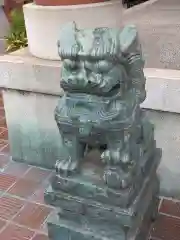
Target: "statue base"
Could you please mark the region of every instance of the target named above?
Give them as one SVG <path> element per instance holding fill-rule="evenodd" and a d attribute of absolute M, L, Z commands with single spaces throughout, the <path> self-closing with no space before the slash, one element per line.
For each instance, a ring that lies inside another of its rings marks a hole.
<path fill-rule="evenodd" d="M 154 220 L 154 215 L 151 213 L 154 213 L 154 209 L 158 209 L 158 200 L 156 197 L 151 203 L 148 208 L 145 214 L 144 213 L 144 218 L 139 222 L 139 226 L 136 227 L 128 230 L 128 227 L 125 227 L 114 230 L 110 224 L 107 227 L 107 224 L 105 225 L 106 231 L 103 231 L 103 235 L 102 236 L 100 232 L 102 232 L 101 228 L 97 228 L 102 226 L 97 225 L 94 229 L 89 230 L 89 231 L 85 229 L 83 225 L 77 227 L 77 224 L 71 225 L 73 223 L 67 221 L 59 220 L 59 216 L 58 213 L 51 217 L 52 220 L 48 222 L 48 231 L 49 239 L 52 240 L 57 240 L 61 239 L 66 240 L 72 239 L 70 240 L 108 240 L 106 239 L 113 240 L 147 240 L 149 231 L 151 225 Z"/>
<path fill-rule="evenodd" d="M 150 225 L 152 221 L 156 216 L 158 209 L 158 200 L 157 196 L 159 191 L 159 181 L 156 175 L 156 171 L 161 155 L 161 151 L 156 149 L 154 156 L 147 159 L 142 166 L 141 171 L 147 174 L 140 174 L 139 179 L 137 176 L 135 185 L 140 186 L 124 190 L 113 190 L 102 184 L 98 180 L 101 173 L 92 168 L 83 168 L 80 173 L 75 176 L 66 178 L 58 176 L 52 178 L 52 183 L 45 193 L 45 200 L 47 203 L 57 207 L 57 211 L 48 223 L 49 238 L 52 240 L 57 240 L 61 239 L 66 240 L 91 240 L 89 239 L 104 240 L 108 239 L 117 240 L 145 240 L 147 236 Z"/>

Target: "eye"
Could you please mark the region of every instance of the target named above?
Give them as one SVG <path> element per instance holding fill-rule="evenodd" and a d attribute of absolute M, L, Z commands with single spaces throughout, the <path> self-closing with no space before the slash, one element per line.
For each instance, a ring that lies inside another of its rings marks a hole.
<path fill-rule="evenodd" d="M 75 61 L 69 59 L 65 59 L 63 62 L 63 66 L 67 69 L 72 69 L 73 70 L 78 68 L 78 63 Z"/>

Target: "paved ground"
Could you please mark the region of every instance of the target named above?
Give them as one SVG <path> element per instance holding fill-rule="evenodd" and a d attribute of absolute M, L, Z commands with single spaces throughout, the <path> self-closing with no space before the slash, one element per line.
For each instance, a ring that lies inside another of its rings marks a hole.
<path fill-rule="evenodd" d="M 49 179 L 53 172 L 49 170 L 39 168 L 20 163 L 14 162 L 10 159 L 8 140 L 8 133 L 3 105 L 3 100 L 0 94 L 0 240 L 48 240 L 47 234 L 46 223 L 48 218 L 54 210 L 52 207 L 45 204 L 43 197 L 45 187 L 48 185 Z M 150 232 L 149 240 L 180 240 L 180 202 L 177 201 L 160 198 L 159 213 L 157 220 L 152 226 Z"/>
<path fill-rule="evenodd" d="M 158 0 L 158 1 L 147 7 L 136 12 L 132 12 L 124 16 L 124 23 L 132 23 L 137 25 L 142 43 L 143 48 L 147 62 L 146 63 L 146 67 L 159 68 L 180 69 L 180 0 Z"/>

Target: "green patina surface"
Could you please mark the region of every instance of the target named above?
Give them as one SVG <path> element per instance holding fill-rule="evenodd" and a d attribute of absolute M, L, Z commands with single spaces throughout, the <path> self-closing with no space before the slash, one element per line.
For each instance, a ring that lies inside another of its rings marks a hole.
<path fill-rule="evenodd" d="M 154 139 L 154 127 L 147 119 L 145 113 L 141 110 L 140 105 L 146 98 L 145 81 L 143 70 L 144 62 L 136 28 L 132 26 L 127 26 L 120 30 L 107 28 L 83 29 L 78 29 L 75 23 L 69 23 L 62 29 L 58 45 L 59 54 L 62 61 L 61 86 L 64 91 L 64 95 L 59 101 L 55 111 L 55 118 L 60 134 L 60 156 L 56 163 L 56 175 L 52 178 L 50 187 L 45 193 L 45 199 L 48 203 L 58 207 L 56 221 L 49 221 L 48 227 L 50 240 L 80 240 L 88 240 L 92 239 L 105 240 L 109 239 L 128 240 L 145 240 L 148 233 L 148 228 L 157 211 L 157 195 L 159 191 L 159 181 L 156 175 L 156 171 L 161 157 L 161 151 L 156 148 L 156 143 Z M 93 149 L 98 149 L 101 157 L 88 158 L 88 153 Z M 144 223 L 147 227 L 144 232 Z"/>
<path fill-rule="evenodd" d="M 103 28 L 83 30 L 78 30 L 75 24 L 70 24 L 62 30 L 59 42 L 59 53 L 63 62 L 61 78 L 61 86 L 65 92 L 64 96 L 60 100 L 55 112 L 55 118 L 61 135 L 62 143 L 61 151 L 63 156 L 57 164 L 58 171 L 66 175 L 78 171 L 80 163 L 84 156 L 88 148 L 97 148 L 102 151 L 101 160 L 105 164 L 104 173 L 104 180 L 108 186 L 125 188 L 131 183 L 134 176 L 138 170 L 138 166 L 145 151 L 151 153 L 154 146 L 153 126 L 146 119 L 143 112 L 140 108 L 140 103 L 144 101 L 146 95 L 145 88 L 145 78 L 143 72 L 144 62 L 142 58 L 141 49 L 140 45 L 137 39 L 137 32 L 135 27 L 131 26 L 125 28 L 121 31 L 115 29 Z"/>
<path fill-rule="evenodd" d="M 58 158 L 59 159 L 61 155 L 60 144 L 60 139 L 58 134 L 57 133 L 58 129 L 52 129 L 46 130 L 48 129 L 42 129 L 36 126 L 28 126 L 31 124 L 27 124 L 26 128 L 21 125 L 19 127 L 16 125 L 10 126 L 9 140 L 10 144 L 10 149 L 13 160 L 23 162 L 37 166 L 48 168 L 54 168 L 56 162 Z"/>

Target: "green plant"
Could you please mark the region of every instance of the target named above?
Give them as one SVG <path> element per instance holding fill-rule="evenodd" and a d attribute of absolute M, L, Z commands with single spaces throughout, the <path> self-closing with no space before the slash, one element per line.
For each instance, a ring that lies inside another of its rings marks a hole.
<path fill-rule="evenodd" d="M 6 51 L 9 52 L 11 52 L 27 46 L 28 45 L 26 31 L 24 17 L 22 10 L 18 9 L 16 9 L 11 12 L 11 23 L 10 30 L 8 36 L 5 37 L 7 43 L 7 47 Z"/>

